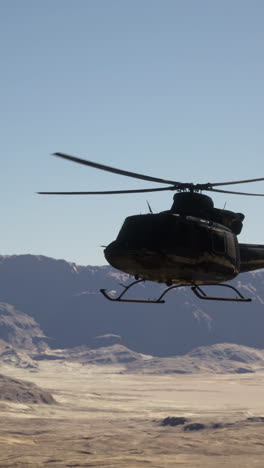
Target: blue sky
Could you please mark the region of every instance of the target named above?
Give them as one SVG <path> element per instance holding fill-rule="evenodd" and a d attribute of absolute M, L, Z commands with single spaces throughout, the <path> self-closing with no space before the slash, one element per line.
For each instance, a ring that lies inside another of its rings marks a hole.
<path fill-rule="evenodd" d="M 147 212 L 147 199 L 155 212 L 171 207 L 172 196 L 171 192 L 136 195 L 50 198 L 35 194 L 42 190 L 103 190 L 153 187 L 153 184 L 95 170 L 51 157 L 50 153 L 60 151 L 136 172 L 188 182 L 209 182 L 264 177 L 264 97 L 263 93 L 264 71 L 264 42 L 263 21 L 264 5 L 262 1 L 151 0 L 44 0 L 1 0 L 0 5 L 1 100 L 0 112 L 1 126 L 1 213 L 2 217 L 1 254 L 33 253 L 66 259 L 81 264 L 101 265 L 106 263 L 101 246 L 114 240 L 126 215 Z M 264 244 L 264 198 L 215 195 L 215 206 L 241 212 L 247 215 L 240 241 Z M 264 182 L 239 187 L 244 191 L 264 192 Z"/>

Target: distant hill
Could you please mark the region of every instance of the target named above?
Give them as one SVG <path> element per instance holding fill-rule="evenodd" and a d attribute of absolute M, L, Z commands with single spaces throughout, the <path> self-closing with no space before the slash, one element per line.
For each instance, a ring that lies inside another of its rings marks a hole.
<path fill-rule="evenodd" d="M 173 356 L 190 352 L 194 348 L 222 343 L 233 343 L 256 348 L 264 348 L 264 271 L 260 271 L 241 275 L 234 282 L 244 294 L 254 298 L 252 303 L 232 303 L 201 301 L 187 288 L 173 291 L 167 295 L 166 304 L 130 304 L 109 302 L 100 294 L 99 289 L 103 287 L 109 290 L 121 290 L 119 283 L 125 283 L 130 280 L 128 276 L 108 266 L 97 267 L 76 265 L 71 263 L 42 256 L 22 255 L 0 256 L 0 301 L 10 304 L 23 313 L 32 317 L 39 325 L 52 348 L 68 348 L 84 345 L 95 348 L 99 346 L 95 336 L 108 336 L 112 345 L 112 338 L 117 336 L 118 343 L 139 353 L 157 356 Z M 151 283 L 139 284 L 131 294 L 135 296 L 158 297 L 165 286 Z"/>
<path fill-rule="evenodd" d="M 129 365 L 127 370 L 130 372 L 157 374 L 169 374 L 174 373 L 185 374 L 201 372 L 212 373 L 238 373 L 242 374 L 255 372 L 264 369 L 264 350 L 251 348 L 240 345 L 225 343 L 213 345 L 206 347 L 200 347 L 195 349 L 183 356 L 167 357 L 153 357 L 146 359 L 139 359 L 132 361 Z"/>
<path fill-rule="evenodd" d="M 119 344 L 93 349 L 84 346 L 68 349 L 59 349 L 55 350 L 49 349 L 38 355 L 33 356 L 36 362 L 44 360 L 58 361 L 68 363 L 78 363 L 83 366 L 100 365 L 105 365 L 118 366 L 119 372 L 126 373 L 165 374 L 187 374 L 203 372 L 208 373 L 241 373 L 239 374 L 252 373 L 264 370 L 264 350 L 251 348 L 240 345 L 224 343 L 203 347 L 196 348 L 190 352 L 182 356 L 162 357 L 156 357 L 135 352 Z"/>

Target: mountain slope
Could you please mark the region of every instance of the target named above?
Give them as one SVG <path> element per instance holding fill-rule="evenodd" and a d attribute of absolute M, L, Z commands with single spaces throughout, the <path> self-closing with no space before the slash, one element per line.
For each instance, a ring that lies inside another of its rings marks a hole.
<path fill-rule="evenodd" d="M 36 365 L 32 359 L 32 354 L 40 353 L 48 349 L 48 345 L 45 336 L 34 319 L 26 314 L 19 311 L 9 304 L 5 303 L 0 303 L 0 361 L 6 363 L 15 365 L 21 367 L 36 367 Z"/>

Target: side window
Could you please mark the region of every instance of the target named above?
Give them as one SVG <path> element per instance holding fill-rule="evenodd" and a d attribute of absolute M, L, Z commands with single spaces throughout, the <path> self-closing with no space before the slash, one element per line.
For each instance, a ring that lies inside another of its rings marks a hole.
<path fill-rule="evenodd" d="M 226 234 L 226 251 L 230 258 L 235 259 L 239 258 L 239 251 L 237 242 L 235 242 L 235 236 L 232 234 L 234 233 L 230 233 Z"/>
<path fill-rule="evenodd" d="M 218 231 L 219 232 L 212 232 L 212 243 L 213 251 L 217 253 L 224 254 L 226 249 L 225 248 L 225 237 L 224 233 L 222 233 Z"/>

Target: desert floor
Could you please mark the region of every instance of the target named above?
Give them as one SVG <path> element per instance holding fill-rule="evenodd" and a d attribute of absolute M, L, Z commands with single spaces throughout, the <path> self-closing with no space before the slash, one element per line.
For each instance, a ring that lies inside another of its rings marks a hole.
<path fill-rule="evenodd" d="M 236 375 L 214 375 L 210 374 L 182 375 L 143 375 L 122 373 L 122 368 L 105 366 L 85 366 L 54 361 L 39 362 L 39 372 L 2 366 L 0 372 L 11 377 L 29 380 L 52 393 L 58 405 L 28 405 L 1 402 L 0 437 L 0 467 L 48 467 L 123 467 L 211 467 L 264 467 L 264 423 L 246 419 L 255 416 L 264 416 L 264 373 Z M 205 424 L 205 428 L 198 431 L 184 431 L 183 427 L 160 426 L 161 420 L 168 416 L 186 416 L 190 423 L 197 422 Z M 216 423 L 223 423 L 218 429 L 211 426 Z"/>

